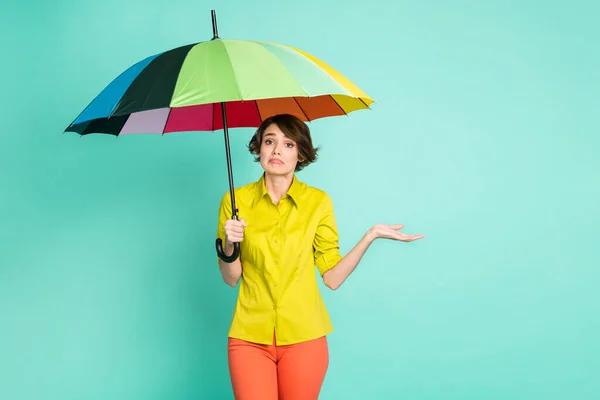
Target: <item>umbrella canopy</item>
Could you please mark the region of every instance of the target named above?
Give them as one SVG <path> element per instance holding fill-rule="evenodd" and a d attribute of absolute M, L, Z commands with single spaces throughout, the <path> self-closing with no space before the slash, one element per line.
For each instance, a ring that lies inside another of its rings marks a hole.
<path fill-rule="evenodd" d="M 207 131 L 224 129 L 220 103 L 226 103 L 228 127 L 257 127 L 266 118 L 274 114 L 288 113 L 307 121 L 330 116 L 344 115 L 356 110 L 369 108 L 373 100 L 341 74 L 320 60 L 298 49 L 272 42 L 219 39 L 183 46 L 151 56 L 131 66 L 107 86 L 66 129 L 80 134 L 99 133 L 118 135 L 137 133 L 168 133 L 182 131 Z"/>
<path fill-rule="evenodd" d="M 186 131 L 211 131 L 223 129 L 225 144 L 233 219 L 237 219 L 229 143 L 228 127 L 258 127 L 264 119 L 277 114 L 292 114 L 305 121 L 331 116 L 346 115 L 353 111 L 370 108 L 373 100 L 341 74 L 320 60 L 300 50 L 274 42 L 220 39 L 217 32 L 215 11 L 212 10 L 213 40 L 193 43 L 150 56 L 134 64 L 117 77 L 97 96 L 65 130 L 83 135 L 98 133 L 120 135 L 139 133 L 152 133 L 161 134 Z M 223 250 L 221 239 L 217 239 L 216 247 L 219 257 L 227 262 L 233 262 L 239 255 L 239 243 L 235 243 L 233 253 L 228 256 Z"/>

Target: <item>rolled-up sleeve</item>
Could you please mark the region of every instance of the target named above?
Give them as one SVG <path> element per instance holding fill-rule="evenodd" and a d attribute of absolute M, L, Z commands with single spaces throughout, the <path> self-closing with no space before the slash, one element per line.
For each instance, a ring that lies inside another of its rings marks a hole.
<path fill-rule="evenodd" d="M 338 233 L 333 206 L 331 199 L 328 195 L 325 195 L 321 208 L 322 213 L 317 228 L 313 243 L 315 264 L 320 272 L 321 276 L 336 265 L 342 258 L 339 249 L 339 240 Z"/>

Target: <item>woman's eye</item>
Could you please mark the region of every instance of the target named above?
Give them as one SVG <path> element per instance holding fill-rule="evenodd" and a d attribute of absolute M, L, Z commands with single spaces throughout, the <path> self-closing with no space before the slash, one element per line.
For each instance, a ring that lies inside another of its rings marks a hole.
<path fill-rule="evenodd" d="M 293 148 L 294 146 L 294 144 L 290 142 L 286 143 L 286 146 L 289 148 Z"/>
<path fill-rule="evenodd" d="M 269 145 L 272 144 L 272 140 L 268 139 L 265 141 L 265 144 Z"/>

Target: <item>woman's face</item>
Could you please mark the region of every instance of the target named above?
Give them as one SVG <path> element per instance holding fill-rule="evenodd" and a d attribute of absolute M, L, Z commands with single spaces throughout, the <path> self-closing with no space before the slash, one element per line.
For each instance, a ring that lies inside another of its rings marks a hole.
<path fill-rule="evenodd" d="M 264 130 L 260 151 L 260 161 L 261 165 L 266 172 L 273 175 L 288 175 L 294 173 L 298 160 L 298 151 L 297 144 L 283 133 L 277 125 L 273 123 Z"/>

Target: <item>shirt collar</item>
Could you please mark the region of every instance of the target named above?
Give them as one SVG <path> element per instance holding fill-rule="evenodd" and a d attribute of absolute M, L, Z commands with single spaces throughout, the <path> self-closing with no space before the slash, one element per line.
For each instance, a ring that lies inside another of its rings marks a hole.
<path fill-rule="evenodd" d="M 298 181 L 296 175 L 294 174 L 291 186 L 288 190 L 287 193 L 296 205 L 298 207 L 302 187 L 302 183 Z M 252 206 L 253 208 L 265 195 L 269 195 L 268 194 L 265 181 L 265 174 L 263 173 L 260 178 L 256 183 L 256 194 Z"/>

